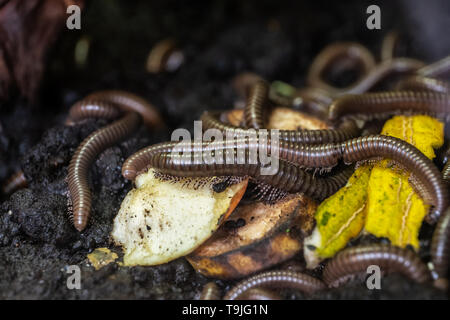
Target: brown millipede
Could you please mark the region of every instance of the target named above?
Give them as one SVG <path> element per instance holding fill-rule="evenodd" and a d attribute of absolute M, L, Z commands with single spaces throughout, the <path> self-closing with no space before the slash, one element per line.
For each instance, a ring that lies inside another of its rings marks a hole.
<path fill-rule="evenodd" d="M 445 93 L 450 94 L 450 84 L 446 81 L 433 78 L 425 77 L 415 75 L 417 76 L 412 76 L 405 79 L 399 82 L 396 88 L 398 90 L 426 91 L 427 90 L 436 92 L 441 93 Z"/>
<path fill-rule="evenodd" d="M 390 31 L 384 38 L 382 43 L 381 52 L 381 60 L 389 60 L 394 59 L 396 46 L 398 42 L 399 36 L 398 32 L 394 31 Z"/>
<path fill-rule="evenodd" d="M 268 101 L 268 96 L 269 88 L 268 84 L 264 81 L 259 81 L 252 85 L 249 90 L 245 108 L 244 109 L 244 123 L 247 128 L 251 128 L 260 129 L 264 128 L 265 119 L 264 118 L 264 113 L 263 111 Z"/>
<path fill-rule="evenodd" d="M 337 142 L 341 142 L 359 135 L 360 131 L 355 122 L 351 120 L 347 120 L 342 122 L 337 129 L 329 129 L 309 130 L 305 129 L 295 130 L 282 130 L 274 129 L 277 134 L 280 141 L 286 141 L 294 143 L 309 144 L 321 144 Z M 245 129 L 227 124 L 226 124 L 219 120 L 220 112 L 204 112 L 201 117 L 204 130 L 212 128 L 229 133 L 235 136 L 247 136 L 251 133 L 256 133 L 259 137 L 264 132 L 269 132 L 272 130 L 260 129 Z"/>
<path fill-rule="evenodd" d="M 306 274 L 289 271 L 282 270 L 278 271 L 272 271 L 264 272 L 249 278 L 239 283 L 234 287 L 228 291 L 224 297 L 224 300 L 234 300 L 238 299 L 250 289 L 262 287 L 263 288 L 285 288 L 298 290 L 309 294 L 326 288 L 325 284 L 320 280 Z"/>
<path fill-rule="evenodd" d="M 293 95 L 290 103 L 294 108 L 299 109 L 305 112 L 315 115 L 319 117 L 323 117 L 328 115 L 328 106 L 332 103 L 333 99 L 325 90 L 319 88 L 309 87 L 298 89 Z"/>
<path fill-rule="evenodd" d="M 442 176 L 444 180 L 450 183 L 450 161 L 448 161 L 445 165 L 442 172 Z"/>
<path fill-rule="evenodd" d="M 122 166 L 122 176 L 126 179 L 132 181 L 136 178 L 137 175 L 147 169 L 148 169 L 150 161 L 152 157 L 159 153 L 164 152 L 168 152 L 172 150 L 172 148 L 178 144 L 178 142 L 164 142 L 158 144 L 143 148 L 130 156 L 125 161 Z"/>
<path fill-rule="evenodd" d="M 373 157 L 381 157 L 391 159 L 399 163 L 403 166 L 415 176 L 427 191 L 427 196 L 432 199 L 433 210 L 427 217 L 430 222 L 435 222 L 448 206 L 448 190 L 437 167 L 419 150 L 414 146 L 400 139 L 394 137 L 379 135 L 372 135 L 353 139 L 342 143 L 342 155 L 345 163 L 353 163 L 358 161 L 367 160 Z"/>
<path fill-rule="evenodd" d="M 172 72 L 177 70 L 181 65 L 184 61 L 184 55 L 181 50 L 177 49 L 174 39 L 165 39 L 155 44 L 150 53 L 147 59 L 147 71 L 151 73 L 158 73 L 164 71 Z"/>
<path fill-rule="evenodd" d="M 272 145 L 269 135 L 267 142 L 258 137 L 238 137 L 230 143 L 227 141 L 201 142 L 191 141 L 179 143 L 180 142 L 166 142 L 158 144 L 142 149 L 128 158 L 124 163 L 122 167 L 122 174 L 126 179 L 133 180 L 138 172 L 144 171 L 153 160 L 151 159 L 161 153 L 171 152 L 173 147 L 177 146 L 178 150 L 183 152 L 197 155 L 205 159 L 209 158 L 212 152 L 215 154 L 222 152 L 224 156 L 228 153 L 234 154 L 238 152 L 250 159 L 256 160 L 265 155 L 270 156 L 274 151 L 278 153 L 277 157 L 290 163 L 305 168 L 331 168 L 338 164 L 338 162 L 341 157 L 341 150 L 339 144 L 325 144 L 315 145 L 301 144 L 284 141 L 280 141 L 276 144 Z"/>
<path fill-rule="evenodd" d="M 70 108 L 68 116 L 66 120 L 66 124 L 71 125 L 82 120 L 89 118 L 94 118 L 113 119 L 118 117 L 121 112 L 119 108 L 115 105 L 109 102 L 89 99 L 85 99 L 76 103 Z"/>
<path fill-rule="evenodd" d="M 405 58 L 393 58 L 393 59 L 384 61 L 379 64 L 368 74 L 364 77 L 357 83 L 346 91 L 342 91 L 340 95 L 347 94 L 360 94 L 368 91 L 373 88 L 383 80 L 390 76 L 398 74 L 406 74 L 414 72 L 424 65 L 424 63 L 415 59 Z"/>
<path fill-rule="evenodd" d="M 329 119 L 333 121 L 345 116 L 352 115 L 364 115 L 366 119 L 383 118 L 398 112 L 404 112 L 427 113 L 442 118 L 447 118 L 450 113 L 450 95 L 426 91 L 417 92 L 411 91 L 395 91 L 393 92 L 369 93 L 358 95 L 345 95 L 337 99 L 331 104 L 329 112 Z"/>
<path fill-rule="evenodd" d="M 150 128 L 157 128 L 163 126 L 164 124 L 156 108 L 152 104 L 148 102 L 144 99 L 132 93 L 124 91 L 118 90 L 105 90 L 95 92 L 87 96 L 84 100 L 89 101 L 102 101 L 114 104 L 123 111 L 132 111 L 136 112 L 141 115 L 142 118 L 145 125 Z"/>
<path fill-rule="evenodd" d="M 218 286 L 215 282 L 209 282 L 203 287 L 199 300 L 220 300 L 221 298 L 221 294 L 220 290 Z"/>
<path fill-rule="evenodd" d="M 22 170 L 19 170 L 13 174 L 3 183 L 2 188 L 1 190 L 4 195 L 9 195 L 18 190 L 27 187 L 28 183 Z"/>
<path fill-rule="evenodd" d="M 91 195 L 88 183 L 88 177 L 89 169 L 96 156 L 104 150 L 133 133 L 139 126 L 141 119 L 140 115 L 134 112 L 130 112 L 120 119 L 109 125 L 96 131 L 90 135 L 80 144 L 70 162 L 68 172 L 68 186 L 73 205 L 73 222 L 75 227 L 78 231 L 82 231 L 86 227 L 89 217 L 91 209 Z"/>
<path fill-rule="evenodd" d="M 281 300 L 281 296 L 274 292 L 270 290 L 261 288 L 252 288 L 243 293 L 238 297 L 234 300 Z"/>
<path fill-rule="evenodd" d="M 307 82 L 310 86 L 323 89 L 333 95 L 340 94 L 347 91 L 353 86 L 345 88 L 337 88 L 327 83 L 323 80 L 323 76 L 326 70 L 330 68 L 335 61 L 339 61 L 341 63 L 335 64 L 342 68 L 355 67 L 355 66 L 361 70 L 362 77 L 361 78 L 368 74 L 375 66 L 375 59 L 369 50 L 365 47 L 357 43 L 349 42 L 342 42 L 329 45 L 318 54 L 311 65 L 307 75 Z"/>
<path fill-rule="evenodd" d="M 439 287 L 446 289 L 448 285 L 448 279 L 450 240 L 450 206 L 439 220 L 437 224 L 432 238 L 431 249 L 431 255 L 434 269 L 438 276 L 438 278 L 435 283 Z"/>
<path fill-rule="evenodd" d="M 419 283 L 423 283 L 431 279 L 427 266 L 421 261 L 419 256 L 414 251 L 389 245 L 379 244 L 372 244 L 372 245 L 352 247 L 339 252 L 325 267 L 323 274 L 323 279 L 326 284 L 331 287 L 335 287 L 358 275 L 367 275 L 367 268 L 372 265 L 378 266 L 382 272 L 387 273 L 398 272 Z"/>
<path fill-rule="evenodd" d="M 444 58 L 421 68 L 417 71 L 417 74 L 427 77 L 438 77 L 447 74 L 450 70 L 450 56 L 448 56 Z"/>
<path fill-rule="evenodd" d="M 321 200 L 331 195 L 344 185 L 353 172 L 353 168 L 347 168 L 334 175 L 326 177 L 316 177 L 312 174 L 308 173 L 296 166 L 288 163 L 282 160 L 278 160 L 278 168 L 274 167 L 275 172 L 271 172 L 267 174 L 263 174 L 261 170 L 264 166 L 260 163 L 252 164 L 246 159 L 240 158 L 232 148 L 230 153 L 222 152 L 221 157 L 211 159 L 206 164 L 205 157 L 201 154 L 198 158 L 194 152 L 181 155 L 169 152 L 165 153 L 158 153 L 152 156 L 150 160 L 150 166 L 161 172 L 172 176 L 193 177 L 228 176 L 248 176 L 255 180 L 290 193 L 301 193 L 316 199 Z M 231 156 L 231 161 L 225 158 Z M 247 158 L 248 154 L 244 156 Z"/>

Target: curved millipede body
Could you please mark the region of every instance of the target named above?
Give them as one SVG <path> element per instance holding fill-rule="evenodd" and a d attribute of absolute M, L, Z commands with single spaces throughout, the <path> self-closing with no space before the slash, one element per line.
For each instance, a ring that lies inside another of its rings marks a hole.
<path fill-rule="evenodd" d="M 148 56 L 147 61 L 146 68 L 148 72 L 155 73 L 166 71 L 172 72 L 178 69 L 184 61 L 184 55 L 181 50 L 177 48 L 175 40 L 169 38 L 169 39 L 162 40 L 155 44 Z"/>
<path fill-rule="evenodd" d="M 445 165 L 442 172 L 442 176 L 445 181 L 449 183 L 450 183 L 450 161 L 448 161 Z"/>
<path fill-rule="evenodd" d="M 234 300 L 281 300 L 281 296 L 274 292 L 270 290 L 261 288 L 253 288 L 248 290 L 242 294 L 237 298 Z"/>
<path fill-rule="evenodd" d="M 431 198 L 434 207 L 432 212 L 428 217 L 431 222 L 435 222 L 448 206 L 448 190 L 437 167 L 422 152 L 412 145 L 400 139 L 394 137 L 379 135 L 371 135 L 350 140 L 342 143 L 342 155 L 345 163 L 353 163 L 358 161 L 367 160 L 374 157 L 380 157 L 392 159 L 404 167 L 416 177 L 427 192 L 426 197 Z"/>
<path fill-rule="evenodd" d="M 416 70 L 424 65 L 422 62 L 414 59 L 406 58 L 395 58 L 393 59 L 384 61 L 379 64 L 370 72 L 358 82 L 347 90 L 340 92 L 340 95 L 349 94 L 361 94 L 368 91 L 373 88 L 387 78 L 393 75 L 404 74 L 415 72 Z"/>
<path fill-rule="evenodd" d="M 307 75 L 307 84 L 313 87 L 321 88 L 333 95 L 348 91 L 350 87 L 346 88 L 337 88 L 327 83 L 323 78 L 325 72 L 333 67 L 338 67 L 343 69 L 347 69 L 351 67 L 360 69 L 363 76 L 367 75 L 375 66 L 375 59 L 368 49 L 357 43 L 347 42 L 330 44 L 318 54 L 311 66 Z"/>
<path fill-rule="evenodd" d="M 269 88 L 268 84 L 264 81 L 259 81 L 250 87 L 244 112 L 244 121 L 246 127 L 251 128 L 260 129 L 264 128 L 264 108 L 268 101 L 268 96 Z"/>
<path fill-rule="evenodd" d="M 381 52 L 381 59 L 382 61 L 386 60 L 390 60 L 394 58 L 395 54 L 395 50 L 398 42 L 399 36 L 398 32 L 394 31 L 390 31 L 384 38 L 382 43 Z"/>
<path fill-rule="evenodd" d="M 446 81 L 433 78 L 425 77 L 415 75 L 417 76 L 412 76 L 405 79 L 400 82 L 397 86 L 397 90 L 425 91 L 433 91 L 439 93 L 443 93 L 450 94 L 450 83 L 446 82 Z"/>
<path fill-rule="evenodd" d="M 77 230 L 81 231 L 86 227 L 90 213 L 91 207 L 91 195 L 88 183 L 88 175 L 89 169 L 96 156 L 104 150 L 133 133 L 139 126 L 141 119 L 140 115 L 134 112 L 130 112 L 120 119 L 109 125 L 96 131 L 90 135 L 80 144 L 70 162 L 68 172 L 68 186 L 73 205 L 73 219 L 74 225 Z"/>
<path fill-rule="evenodd" d="M 428 91 L 422 91 L 418 92 L 410 91 L 393 91 L 391 92 L 369 93 L 358 95 L 345 95 L 337 99 L 331 104 L 329 112 L 329 119 L 333 121 L 345 116 L 352 115 L 362 115 L 368 119 L 377 118 L 385 118 L 393 114 L 400 112 L 409 112 L 430 114 L 442 118 L 447 118 L 450 113 L 450 95 Z"/>
<path fill-rule="evenodd" d="M 267 138 L 267 141 L 255 136 L 256 137 L 238 137 L 230 142 L 226 141 L 202 142 L 189 141 L 187 142 L 166 142 L 158 144 L 142 149 L 128 158 L 124 163 L 122 167 L 122 174 L 126 179 L 133 180 L 138 173 L 148 168 L 149 164 L 153 163 L 155 157 L 159 157 L 159 154 L 175 151 L 182 151 L 186 154 L 191 154 L 204 160 L 212 157 L 219 156 L 220 151 L 224 157 L 222 161 L 226 163 L 226 156 L 229 155 L 233 156 L 237 154 L 241 156 L 240 161 L 247 161 L 246 163 L 258 164 L 261 157 L 266 156 L 272 159 L 280 159 L 303 168 L 331 168 L 337 165 L 341 155 L 340 145 L 336 144 L 329 144 L 313 145 L 293 143 L 286 141 L 273 141 Z M 177 149 L 173 150 L 176 145 Z"/>
<path fill-rule="evenodd" d="M 405 58 L 393 58 L 393 47 L 384 46 L 382 54 L 386 56 L 380 64 L 376 65 L 373 57 L 369 51 L 364 47 L 358 44 L 350 43 L 338 43 L 328 47 L 321 52 L 314 61 L 309 71 L 307 78 L 308 84 L 313 87 L 323 89 L 327 92 L 329 96 L 337 97 L 346 94 L 360 94 L 369 90 L 377 85 L 383 80 L 394 74 L 402 74 L 414 72 L 424 67 L 424 63 L 415 59 Z M 343 68 L 348 67 L 349 64 L 360 68 L 363 72 L 357 81 L 351 85 L 345 88 L 337 88 L 327 83 L 322 79 L 324 71 L 333 66 Z M 395 41 L 389 45 L 395 46 Z M 388 54 L 391 58 L 387 58 Z"/>
<path fill-rule="evenodd" d="M 199 300 L 220 300 L 221 298 L 221 294 L 220 290 L 218 286 L 215 282 L 209 282 L 203 287 Z"/>
<path fill-rule="evenodd" d="M 294 143 L 309 144 L 323 144 L 344 141 L 359 135 L 360 131 L 355 122 L 351 120 L 342 122 L 337 129 L 327 129 L 313 130 L 301 129 L 297 130 L 261 129 L 246 129 L 223 123 L 219 118 L 220 116 L 220 112 L 204 112 L 201 117 L 204 129 L 217 129 L 221 131 L 229 133 L 235 136 L 247 136 L 251 133 L 255 133 L 259 136 L 264 132 L 277 132 L 280 141 L 286 141 Z"/>
<path fill-rule="evenodd" d="M 444 58 L 421 68 L 417 71 L 417 74 L 427 77 L 438 77 L 449 73 L 450 71 L 450 56 L 448 56 Z"/>
<path fill-rule="evenodd" d="M 298 290 L 305 293 L 312 293 L 326 288 L 325 284 L 320 280 L 306 274 L 289 271 L 268 271 L 251 277 L 241 282 L 227 292 L 223 300 L 235 300 L 246 294 L 250 289 L 257 288 L 284 288 Z"/>
<path fill-rule="evenodd" d="M 297 90 L 292 97 L 290 103 L 293 107 L 302 111 L 322 118 L 328 116 L 328 107 L 332 102 L 333 100 L 329 93 L 322 89 L 318 88 L 310 87 L 306 87 Z"/>
<path fill-rule="evenodd" d="M 353 139 L 337 144 L 309 145 L 279 142 L 278 155 L 274 154 L 273 158 L 279 159 L 280 167 L 275 175 L 261 175 L 260 171 L 264 166 L 260 163 L 261 148 L 258 139 L 240 138 L 229 144 L 222 141 L 206 142 L 189 142 L 180 144 L 176 142 L 167 142 L 142 149 L 127 159 L 122 168 L 122 172 L 125 178 L 133 180 L 138 172 L 142 171 L 151 166 L 168 174 L 178 176 L 220 176 L 224 175 L 241 176 L 249 176 L 258 181 L 263 182 L 288 192 L 300 192 L 319 198 L 327 194 L 334 193 L 336 185 L 343 185 L 339 183 L 331 185 L 330 178 L 314 178 L 299 167 L 331 168 L 341 159 L 348 164 L 380 157 L 392 159 L 413 174 L 420 184 L 418 189 L 424 191 L 423 197 L 431 200 L 434 207 L 432 213 L 426 218 L 431 222 L 435 221 L 446 208 L 448 204 L 448 190 L 437 167 L 422 152 L 412 145 L 398 138 L 380 135 L 372 135 Z M 272 155 L 273 150 L 270 141 L 262 146 L 266 152 L 261 154 Z M 171 152 L 174 145 L 178 145 L 183 153 Z"/>
<path fill-rule="evenodd" d="M 434 268 L 438 276 L 438 280 L 435 283 L 440 287 L 446 289 L 448 285 L 448 275 L 450 252 L 450 206 L 442 216 L 436 226 L 432 239 L 431 248 L 431 255 Z"/>
<path fill-rule="evenodd" d="M 2 186 L 1 191 L 4 195 L 9 195 L 18 190 L 27 187 L 28 183 L 22 170 L 19 170 L 13 174 L 4 182 Z"/>
<path fill-rule="evenodd" d="M 164 142 L 158 144 L 143 148 L 130 156 L 125 161 L 122 166 L 122 176 L 126 179 L 132 181 L 135 179 L 138 174 L 144 171 L 149 168 L 149 164 L 152 158 L 159 153 L 171 151 L 173 147 L 177 145 L 180 142 Z"/>
<path fill-rule="evenodd" d="M 391 273 L 398 272 L 419 283 L 423 283 L 431 279 L 427 266 L 421 261 L 419 256 L 414 251 L 389 245 L 373 244 L 375 245 L 360 246 L 352 247 L 339 252 L 325 267 L 323 274 L 323 279 L 325 283 L 331 287 L 335 287 L 356 276 L 363 275 L 367 275 L 367 268 L 372 265 L 379 266 L 382 273 Z"/>
<path fill-rule="evenodd" d="M 101 101 L 113 104 L 115 105 L 123 111 L 132 111 L 136 112 L 141 115 L 142 118 L 145 125 L 151 128 L 159 127 L 163 125 L 163 122 L 157 110 L 154 106 L 144 99 L 132 93 L 124 91 L 116 90 L 106 90 L 102 91 L 95 92 L 87 96 L 84 100 L 89 101 Z"/>
<path fill-rule="evenodd" d="M 69 111 L 69 115 L 66 121 L 66 124 L 72 124 L 81 121 L 85 119 L 91 118 L 114 119 L 118 117 L 121 113 L 120 109 L 115 105 L 109 102 L 99 100 L 85 99 L 76 103 L 71 107 Z"/>
<path fill-rule="evenodd" d="M 288 163 L 282 160 L 276 160 L 270 164 L 273 170 L 269 170 L 268 166 L 264 166 L 258 161 L 254 164 L 249 163 L 249 161 L 241 158 L 235 152 L 231 151 L 227 156 L 231 156 L 230 160 L 226 160 L 225 152 L 223 152 L 222 157 L 212 158 L 207 163 L 203 153 L 197 158 L 194 153 L 188 156 L 184 155 L 179 155 L 170 152 L 164 153 L 158 153 L 150 159 L 150 166 L 161 172 L 172 176 L 191 177 L 234 176 L 244 177 L 249 176 L 254 180 L 289 193 L 301 193 L 316 199 L 321 200 L 333 194 L 346 183 L 353 172 L 353 168 L 347 168 L 336 174 L 328 177 L 316 176 L 307 172 L 296 166 Z M 247 152 L 244 157 L 249 157 Z M 269 171 L 263 172 L 264 168 Z"/>

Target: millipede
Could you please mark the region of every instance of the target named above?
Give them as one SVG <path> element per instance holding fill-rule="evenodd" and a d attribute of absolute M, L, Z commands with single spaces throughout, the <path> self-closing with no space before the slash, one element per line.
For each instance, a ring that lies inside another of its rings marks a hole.
<path fill-rule="evenodd" d="M 125 112 L 136 112 L 141 115 L 144 124 L 148 127 L 152 129 L 157 128 L 164 126 L 164 122 L 161 117 L 156 107 L 147 101 L 143 98 L 139 96 L 129 92 L 120 90 L 104 90 L 102 91 L 97 91 L 87 96 L 84 100 L 104 101 L 115 105 L 116 107 Z"/>
<path fill-rule="evenodd" d="M 88 182 L 88 177 L 89 169 L 98 154 L 134 133 L 139 126 L 142 119 L 147 126 L 161 125 L 159 116 L 154 107 L 143 99 L 133 94 L 127 92 L 115 90 L 98 91 L 90 95 L 83 100 L 73 105 L 69 112 L 66 124 L 72 124 L 91 117 L 110 119 L 114 119 L 124 112 L 124 116 L 109 125 L 94 132 L 84 139 L 75 152 L 69 164 L 67 181 L 72 205 L 72 210 L 73 224 L 78 231 L 84 230 L 87 225 L 91 210 L 92 198 Z"/>
<path fill-rule="evenodd" d="M 234 300 L 282 300 L 281 296 L 272 290 L 260 288 L 251 288 L 240 295 Z"/>
<path fill-rule="evenodd" d="M 374 119 L 379 118 L 384 119 L 392 115 L 399 113 L 421 113 L 430 114 L 437 117 L 445 119 L 449 117 L 450 111 L 450 95 L 428 91 L 387 91 L 389 92 L 368 93 L 357 95 L 345 95 L 336 99 L 331 105 L 329 111 L 329 119 L 333 121 L 345 116 L 353 115 L 362 116 L 366 119 Z"/>
<path fill-rule="evenodd" d="M 268 101 L 268 97 L 269 87 L 266 82 L 261 80 L 257 82 L 252 86 L 250 87 L 246 105 L 244 109 L 244 123 L 246 127 L 251 128 L 259 129 L 264 127 L 265 120 L 264 109 Z"/>
<path fill-rule="evenodd" d="M 226 176 L 248 176 L 257 181 L 265 183 L 275 188 L 283 190 L 287 192 L 293 193 L 297 192 L 322 200 L 334 193 L 345 184 L 347 180 L 353 172 L 352 168 L 348 168 L 328 177 L 317 177 L 309 173 L 294 165 L 289 164 L 282 160 L 277 161 L 278 165 L 275 174 L 262 174 L 262 169 L 266 168 L 261 163 L 251 164 L 238 164 L 237 155 L 233 155 L 233 159 L 231 164 L 224 161 L 220 163 L 215 162 L 206 164 L 203 160 L 197 160 L 194 156 L 190 157 L 176 155 L 170 152 L 165 153 L 158 153 L 151 158 L 150 162 L 150 166 L 161 172 L 172 176 L 193 177 Z"/>
<path fill-rule="evenodd" d="M 247 136 L 253 134 L 255 134 L 259 136 L 267 132 L 274 132 L 277 134 L 279 141 L 286 141 L 294 143 L 311 144 L 321 144 L 339 142 L 358 136 L 360 132 L 360 130 L 355 122 L 350 119 L 341 123 L 337 129 L 327 129 L 309 130 L 305 129 L 293 130 L 274 130 L 262 129 L 262 131 L 257 129 L 246 129 L 223 123 L 219 118 L 220 116 L 220 112 L 204 112 L 201 117 L 204 129 L 217 129 L 228 134 L 235 136 Z"/>
<path fill-rule="evenodd" d="M 384 244 L 372 244 L 370 245 L 352 247 L 341 251 L 327 263 L 323 272 L 323 280 L 329 287 L 336 287 L 355 277 L 363 275 L 367 275 L 367 268 L 372 265 L 378 266 L 383 273 L 400 273 L 414 281 L 419 283 L 423 283 L 431 280 L 431 276 L 427 267 L 416 253 L 411 250 Z"/>
<path fill-rule="evenodd" d="M 132 112 L 127 114 L 122 118 L 110 125 L 96 131 L 87 137 L 80 145 L 77 149 L 70 162 L 68 172 L 68 184 L 70 196 L 73 204 L 73 221 L 75 228 L 79 231 L 84 230 L 87 224 L 90 215 L 92 199 L 88 183 L 88 175 L 89 169 L 95 158 L 99 154 L 104 150 L 132 134 L 139 126 L 141 119 L 137 113 Z"/>
<path fill-rule="evenodd" d="M 379 135 L 368 136 L 357 138 L 342 143 L 342 156 L 345 163 L 352 163 L 377 157 L 389 158 L 399 163 L 415 176 L 427 192 L 424 198 L 431 198 L 434 207 L 432 212 L 428 216 L 429 222 L 435 222 L 448 206 L 448 190 L 437 167 L 422 152 L 412 145 L 400 139 L 394 137 Z"/>
<path fill-rule="evenodd" d="M 174 151 L 201 156 L 202 159 L 207 159 L 212 156 L 213 157 L 222 153 L 223 155 L 240 154 L 246 157 L 240 161 L 253 160 L 256 162 L 260 155 L 266 155 L 270 157 L 273 152 L 277 152 L 277 158 L 298 166 L 304 168 L 331 168 L 337 165 L 338 161 L 341 157 L 341 151 L 338 144 L 311 145 L 292 143 L 280 141 L 272 146 L 271 140 L 260 140 L 259 138 L 246 137 L 227 142 L 220 141 L 208 142 L 165 142 L 142 149 L 131 156 L 125 161 L 122 167 L 122 175 L 129 180 L 133 180 L 139 172 L 143 171 L 149 167 L 150 163 L 154 162 L 153 158 L 160 154 Z M 227 162 L 226 157 L 222 163 Z M 174 146 L 179 149 L 174 150 Z"/>
<path fill-rule="evenodd" d="M 9 195 L 18 190 L 27 187 L 28 183 L 23 171 L 22 170 L 18 170 L 9 177 L 3 184 L 1 188 L 1 193 L 4 195 Z"/>
<path fill-rule="evenodd" d="M 407 78 L 399 82 L 396 89 L 399 90 L 427 91 L 431 91 L 439 93 L 450 94 L 450 84 L 446 81 L 434 78 L 427 77 L 415 75 Z"/>
<path fill-rule="evenodd" d="M 437 274 L 438 278 L 435 282 L 436 286 L 446 290 L 448 286 L 448 276 L 450 249 L 450 206 L 439 220 L 434 231 L 431 244 L 431 254 L 434 270 Z"/>
<path fill-rule="evenodd" d="M 246 295 L 249 290 L 256 288 L 285 288 L 297 290 L 309 294 L 327 288 L 321 280 L 306 274 L 297 272 L 282 270 L 277 270 L 275 271 L 270 271 L 261 273 L 251 277 L 239 283 L 226 293 L 223 299 L 226 300 L 237 300 Z"/>
<path fill-rule="evenodd" d="M 278 157 L 280 165 L 275 175 L 261 175 L 262 164 L 258 161 L 259 141 L 246 138 L 236 140 L 236 144 L 226 144 L 222 142 L 200 143 L 191 142 L 179 145 L 183 155 L 171 152 L 175 142 L 161 144 L 143 149 L 126 160 L 122 169 L 123 176 L 128 179 L 133 179 L 137 173 L 144 170 L 150 166 L 167 174 L 177 176 L 206 176 L 223 175 L 240 176 L 247 175 L 257 180 L 288 192 L 302 192 L 320 199 L 324 196 L 334 194 L 337 186 L 341 184 L 330 178 L 314 177 L 297 166 L 322 168 L 333 167 L 342 159 L 346 164 L 350 164 L 378 157 L 391 159 L 405 168 L 419 181 L 420 185 L 417 189 L 425 191 L 424 198 L 432 200 L 433 210 L 427 217 L 430 223 L 434 223 L 448 206 L 448 190 L 437 167 L 422 152 L 412 145 L 398 138 L 380 135 L 371 135 L 345 141 L 340 144 L 308 145 L 287 144 L 280 141 Z M 271 155 L 270 143 L 266 143 L 267 155 Z M 257 163 L 249 163 L 251 158 Z M 252 158 L 251 150 L 255 151 Z"/>
<path fill-rule="evenodd" d="M 72 125 L 86 119 L 91 118 L 100 118 L 109 120 L 117 118 L 121 113 L 120 109 L 115 105 L 109 102 L 101 100 L 84 99 L 76 103 L 70 108 L 68 116 L 66 120 L 66 124 Z"/>
<path fill-rule="evenodd" d="M 357 68 L 360 72 L 361 78 L 369 73 L 375 66 L 375 60 L 371 52 L 366 48 L 358 43 L 348 42 L 330 44 L 320 52 L 312 63 L 307 76 L 307 84 L 312 87 L 321 88 L 334 95 L 347 91 L 351 88 L 338 88 L 329 84 L 323 79 L 324 73 L 332 67 L 333 63 L 339 67 L 342 69 L 346 67 L 348 69 L 352 67 Z M 341 62 L 337 65 L 335 61 Z"/>

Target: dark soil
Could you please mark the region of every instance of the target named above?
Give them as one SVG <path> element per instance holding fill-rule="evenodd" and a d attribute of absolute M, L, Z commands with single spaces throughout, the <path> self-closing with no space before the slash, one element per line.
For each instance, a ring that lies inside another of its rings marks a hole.
<path fill-rule="evenodd" d="M 196 273 L 184 258 L 161 266 L 127 268 L 112 264 L 98 271 L 87 264 L 86 255 L 99 246 L 121 251 L 111 245 L 109 236 L 114 218 L 123 199 L 132 186 L 121 177 L 121 165 L 125 158 L 141 147 L 169 139 L 171 130 L 180 127 L 191 129 L 203 110 L 232 108 L 236 95 L 230 85 L 230 79 L 242 71 L 254 71 L 269 80 L 282 80 L 299 87 L 303 85 L 305 73 L 314 56 L 327 44 L 340 40 L 361 42 L 378 55 L 383 36 L 394 27 L 401 31 L 405 39 L 404 50 L 408 55 L 430 61 L 448 54 L 450 47 L 445 27 L 434 29 L 430 25 L 448 25 L 449 4 L 445 1 L 431 1 L 421 17 L 417 11 L 419 1 L 385 1 L 380 3 L 382 14 L 382 30 L 368 30 L 365 23 L 367 6 L 377 1 L 333 1 L 204 1 L 124 1 L 98 0 L 88 2 L 82 17 L 82 29 L 78 31 L 64 31 L 48 60 L 47 70 L 38 101 L 32 105 L 18 97 L 0 104 L 0 182 L 21 167 L 30 186 L 0 200 L 0 299 L 134 299 L 138 298 L 165 299 L 196 299 L 201 288 L 208 280 Z M 71 104 L 92 91 L 109 88 L 129 90 L 143 96 L 158 107 L 169 129 L 153 133 L 143 128 L 130 139 L 103 152 L 92 167 L 90 179 L 93 192 L 92 223 L 80 234 L 72 227 L 67 212 L 67 166 L 74 151 L 83 138 L 107 122 L 93 120 L 71 127 L 63 126 L 64 119 Z M 447 298 L 446 294 L 426 285 L 419 285 L 393 274 L 382 281 L 382 290 L 370 291 L 359 281 L 313 296 L 319 299 L 426 299 Z M 145 71 L 146 56 L 155 42 L 168 37 L 176 38 L 186 57 L 186 62 L 177 72 L 152 75 Z M 87 62 L 84 66 L 75 65 L 73 55 L 75 46 L 80 36 L 90 39 L 91 46 Z M 66 285 L 67 267 L 76 264 L 82 269 L 82 290 L 69 290 Z M 312 298 L 287 292 L 286 298 Z M 218 282 L 224 289 L 231 284 Z"/>

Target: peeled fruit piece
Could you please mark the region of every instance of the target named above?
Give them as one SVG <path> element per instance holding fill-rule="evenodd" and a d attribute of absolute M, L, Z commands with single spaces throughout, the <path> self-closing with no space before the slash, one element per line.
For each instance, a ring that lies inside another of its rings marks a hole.
<path fill-rule="evenodd" d="M 136 179 L 136 188 L 129 192 L 122 203 L 119 212 L 114 221 L 112 237 L 116 244 L 121 245 L 124 251 L 124 257 L 123 261 L 125 266 L 146 265 L 158 265 L 186 255 L 193 251 L 214 233 L 220 225 L 231 213 L 239 202 L 245 192 L 248 180 L 230 186 L 222 192 L 218 193 L 212 190 L 213 179 L 208 180 L 192 179 L 180 179 L 176 181 L 163 181 L 155 176 L 155 171 L 151 169 L 146 173 L 139 175 Z"/>
<path fill-rule="evenodd" d="M 186 258 L 196 270 L 207 277 L 226 279 L 233 279 L 240 278 L 280 263 L 299 253 L 303 245 L 303 239 L 310 233 L 314 226 L 314 214 L 318 204 L 303 195 L 292 194 L 272 205 L 255 203 L 240 205 L 214 235 Z"/>

